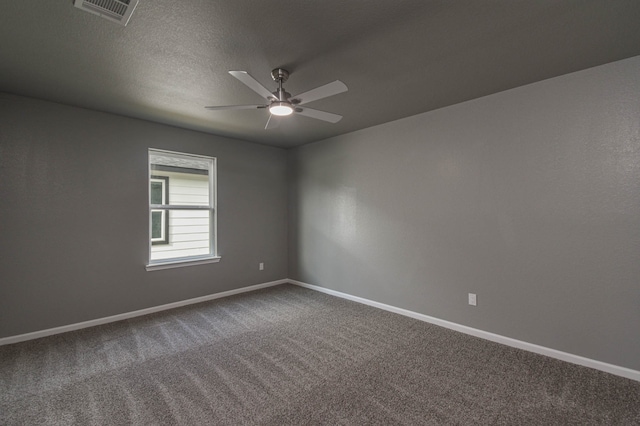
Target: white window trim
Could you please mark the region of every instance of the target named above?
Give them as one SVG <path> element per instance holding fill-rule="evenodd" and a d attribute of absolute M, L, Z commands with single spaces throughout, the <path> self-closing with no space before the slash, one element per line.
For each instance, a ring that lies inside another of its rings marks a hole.
<path fill-rule="evenodd" d="M 171 261 L 160 262 L 160 261 L 152 263 L 145 265 L 145 269 L 148 271 L 152 271 L 168 269 L 191 266 L 213 263 L 218 263 L 221 259 L 221 255 L 212 257 L 197 259 L 192 258 L 191 260 L 183 260 L 175 259 Z"/>
<path fill-rule="evenodd" d="M 150 183 L 152 174 L 151 163 L 148 156 L 147 162 L 148 166 L 148 172 L 147 185 L 149 193 L 148 201 L 149 211 L 148 251 L 149 259 L 145 267 L 146 271 L 150 271 L 220 262 L 221 258 L 218 253 L 217 246 L 217 159 L 213 157 L 149 148 L 148 153 L 154 152 L 155 153 L 173 155 L 181 157 L 192 157 L 210 162 L 210 167 L 208 175 L 209 181 L 209 206 L 179 205 L 152 205 L 150 202 Z M 210 253 L 206 255 L 157 260 L 155 261 L 151 260 L 151 250 L 152 246 L 151 231 L 151 212 L 159 210 L 183 210 L 197 210 L 201 209 L 210 211 L 210 224 L 209 241 Z"/>

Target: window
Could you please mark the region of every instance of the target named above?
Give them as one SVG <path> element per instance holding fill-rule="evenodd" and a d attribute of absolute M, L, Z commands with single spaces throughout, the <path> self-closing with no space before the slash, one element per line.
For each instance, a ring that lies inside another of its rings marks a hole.
<path fill-rule="evenodd" d="M 168 214 L 168 210 L 151 210 L 151 242 L 153 245 L 160 244 L 168 244 L 169 227 Z M 152 175 L 150 179 L 150 203 L 153 205 L 168 205 L 168 185 L 169 177 L 157 176 Z"/>
<path fill-rule="evenodd" d="M 149 149 L 149 257 L 148 270 L 158 269 L 195 264 L 219 261 L 216 251 L 215 158 L 153 149 Z"/>

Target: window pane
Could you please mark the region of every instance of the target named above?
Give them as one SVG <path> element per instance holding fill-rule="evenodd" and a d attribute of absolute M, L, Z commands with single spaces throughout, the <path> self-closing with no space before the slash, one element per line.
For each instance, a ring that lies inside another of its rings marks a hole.
<path fill-rule="evenodd" d="M 209 206 L 211 201 L 209 196 L 210 190 L 209 188 L 210 184 L 209 174 L 213 172 L 213 163 L 211 159 L 201 157 L 181 155 L 176 153 L 150 152 L 150 166 L 152 178 L 162 179 L 166 179 L 169 184 L 169 199 L 167 204 L 174 205 L 190 205 Z"/>
<path fill-rule="evenodd" d="M 161 260 L 194 256 L 208 255 L 211 254 L 210 220 L 211 216 L 211 211 L 207 210 L 169 210 L 169 233 L 168 237 L 169 243 L 162 245 L 152 245 L 151 250 L 151 260 Z"/>
<path fill-rule="evenodd" d="M 162 211 L 152 211 L 152 239 L 162 239 L 163 235 L 162 217 L 163 213 Z"/>
<path fill-rule="evenodd" d="M 152 181 L 151 183 L 150 194 L 150 198 L 151 204 L 163 204 L 163 183 L 161 182 L 156 182 Z"/>

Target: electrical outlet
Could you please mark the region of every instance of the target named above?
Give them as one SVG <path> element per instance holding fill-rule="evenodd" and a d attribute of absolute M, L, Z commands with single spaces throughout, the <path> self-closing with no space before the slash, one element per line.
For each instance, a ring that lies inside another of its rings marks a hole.
<path fill-rule="evenodd" d="M 259 263 L 259 270 L 264 270 L 264 263 L 260 262 L 262 263 Z"/>
<path fill-rule="evenodd" d="M 468 296 L 468 301 L 469 305 L 473 306 L 477 306 L 477 298 L 476 294 L 473 293 L 469 293 Z"/>

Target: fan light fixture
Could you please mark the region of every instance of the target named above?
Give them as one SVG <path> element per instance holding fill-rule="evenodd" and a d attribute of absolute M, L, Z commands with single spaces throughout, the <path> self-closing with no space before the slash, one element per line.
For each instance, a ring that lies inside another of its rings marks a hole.
<path fill-rule="evenodd" d="M 293 113 L 293 109 L 291 106 L 288 102 L 276 101 L 278 102 L 274 102 L 269 106 L 269 110 L 271 114 L 279 116 L 287 116 Z"/>

